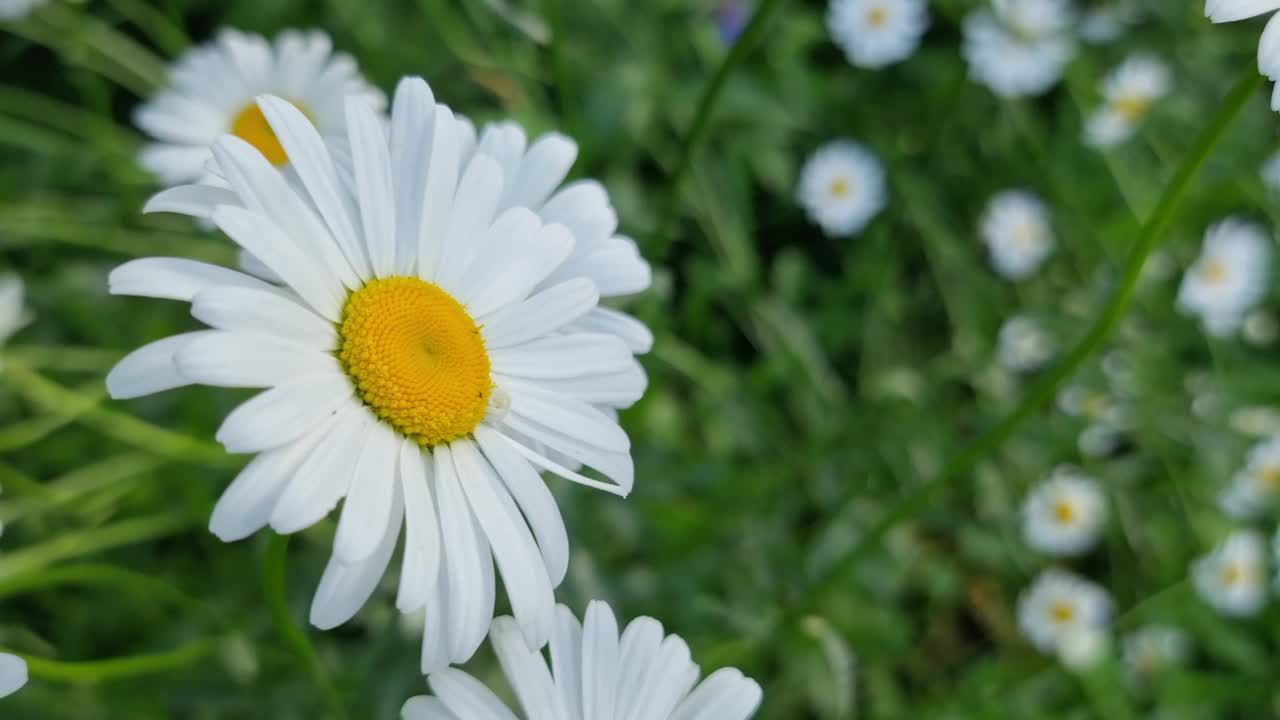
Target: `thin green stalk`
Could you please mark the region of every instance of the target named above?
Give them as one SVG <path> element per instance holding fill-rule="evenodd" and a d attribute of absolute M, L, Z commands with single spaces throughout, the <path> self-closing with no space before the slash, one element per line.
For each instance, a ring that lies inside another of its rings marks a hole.
<path fill-rule="evenodd" d="M 4 355 L 30 367 L 67 372 L 90 372 L 95 373 L 107 371 L 122 358 L 123 354 L 118 351 L 86 347 L 47 345 L 25 345 L 5 348 Z"/>
<path fill-rule="evenodd" d="M 549 49 L 559 104 L 565 126 L 571 135 L 577 135 L 576 110 L 574 103 L 575 95 L 565 59 L 562 15 L 559 0 L 543 0 L 544 13 L 550 30 Z"/>
<path fill-rule="evenodd" d="M 669 236 L 675 221 L 676 209 L 681 184 L 710 129 L 710 122 L 719 99 L 731 75 L 763 32 L 770 18 L 782 6 L 782 0 L 762 0 L 749 23 L 717 69 L 701 98 L 679 156 L 667 181 L 667 196 L 661 208 L 655 241 L 659 244 L 653 251 L 659 261 L 664 257 L 670 246 Z"/>
<path fill-rule="evenodd" d="M 127 520 L 103 527 L 62 533 L 52 539 L 9 552 L 0 557 L 0 582 L 18 575 L 35 571 L 63 560 L 94 554 L 121 546 L 153 540 L 184 532 L 199 524 L 196 518 L 180 512 L 163 512 L 155 515 Z"/>
<path fill-rule="evenodd" d="M 216 650 L 218 643 L 217 638 L 205 638 L 193 641 L 168 651 L 91 661 L 73 662 L 52 660 L 16 653 L 26 661 L 30 674 L 36 678 L 55 681 L 93 683 L 165 672 L 178 669 L 191 664 Z"/>
<path fill-rule="evenodd" d="M 130 89 L 144 97 L 167 83 L 167 65 L 150 50 L 108 24 L 86 13 L 82 13 L 65 6 L 61 3 L 48 3 L 37 16 L 37 20 L 46 20 L 59 40 L 69 40 L 67 47 L 79 47 L 79 43 L 98 55 L 100 59 L 112 62 L 128 72 L 137 82 L 130 85 Z"/>
<path fill-rule="evenodd" d="M 336 718 L 347 719 L 346 710 L 341 697 L 322 665 L 314 648 L 301 628 L 293 621 L 287 601 L 285 589 L 285 573 L 289 536 L 273 534 L 269 538 L 262 569 L 262 585 L 273 623 L 282 639 L 294 652 L 308 674 L 320 689 Z"/>
<path fill-rule="evenodd" d="M 148 574 L 107 564 L 84 563 L 45 569 L 5 579 L 0 581 L 0 599 L 65 585 L 98 586 L 113 590 L 125 590 L 151 601 L 163 601 L 185 610 L 208 616 L 218 623 L 223 624 L 211 606 L 189 595 L 175 585 Z"/>
<path fill-rule="evenodd" d="M 141 452 L 127 452 L 73 470 L 41 485 L 42 492 L 9 500 L 6 495 L 0 497 L 0 523 L 7 523 L 31 514 L 44 512 L 74 503 L 79 504 L 85 497 L 103 490 L 123 486 L 127 491 L 148 473 L 161 465 L 162 461 Z"/>
<path fill-rule="evenodd" d="M 110 0 L 110 4 L 126 19 L 143 30 L 153 42 L 171 56 L 175 56 L 184 51 L 192 42 L 181 27 L 160 10 L 141 0 Z"/>
<path fill-rule="evenodd" d="M 844 579 L 863 558 L 880 545 L 883 538 L 896 525 L 925 511 L 937 494 L 971 472 L 976 465 L 1010 438 L 1023 423 L 1054 398 L 1059 387 L 1101 348 L 1114 330 L 1132 300 L 1145 261 L 1166 233 L 1193 180 L 1229 127 L 1263 82 L 1255 68 L 1249 68 L 1221 104 L 1218 112 L 1199 136 L 1165 191 L 1155 211 L 1145 224 L 1130 251 L 1122 273 L 1108 302 L 1083 338 L 1031 389 L 1013 412 L 983 433 L 964 450 L 952 459 L 935 478 L 915 489 L 891 508 L 846 554 L 836 560 L 811 586 L 800 605 L 787 617 L 802 616 L 827 591 Z"/>

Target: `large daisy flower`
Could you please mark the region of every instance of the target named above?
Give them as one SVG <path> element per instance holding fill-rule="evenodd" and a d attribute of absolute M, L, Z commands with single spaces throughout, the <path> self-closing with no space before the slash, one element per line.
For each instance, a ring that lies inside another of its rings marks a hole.
<path fill-rule="evenodd" d="M 1106 500 L 1096 481 L 1075 471 L 1057 471 L 1050 479 L 1037 486 L 1028 496 L 1023 507 L 1023 535 L 1029 546 L 1038 551 L 1053 556 L 1074 556 L 1086 552 L 1096 544 L 1101 534 L 1106 518 Z"/>
<path fill-rule="evenodd" d="M 679 636 L 665 634 L 662 624 L 650 617 L 636 618 L 620 633 L 612 610 L 605 602 L 592 602 L 581 625 L 569 609 L 558 605 L 555 629 L 550 639 L 550 668 L 542 652 L 529 650 L 514 619 L 505 616 L 495 619 L 489 638 L 526 720 L 620 720 L 626 718 L 653 720 L 745 720 L 753 715 L 763 698 L 759 685 L 734 668 L 719 669 L 698 684 L 699 668 L 692 660 L 688 646 Z M 450 667 L 431 674 L 428 679 L 435 697 L 421 696 L 410 699 L 402 710 L 403 720 L 518 720 L 496 695 L 474 677 Z"/>
<path fill-rule="evenodd" d="M 924 0 L 833 0 L 828 11 L 827 24 L 834 41 L 841 47 L 852 64 L 859 67 L 880 68 L 906 59 L 915 51 L 928 25 L 928 13 Z"/>
<path fill-rule="evenodd" d="M 1271 241 L 1266 231 L 1258 225 L 1236 218 L 1228 218 L 1208 228 L 1200 256 L 1184 275 L 1177 299 L 1180 310 L 1200 317 L 1207 331 L 1214 336 L 1227 337 L 1237 332 L 1246 314 L 1265 296 L 1269 271 Z"/>
<path fill-rule="evenodd" d="M 1231 22 L 1250 18 L 1280 10 L 1280 0 L 1206 0 L 1206 16 L 1216 23 Z M 1273 81 L 1280 80 L 1280 12 L 1271 17 L 1261 37 L 1258 53 L 1259 71 Z M 1280 84 L 1277 84 L 1272 97 L 1272 108 L 1280 111 Z"/>
<path fill-rule="evenodd" d="M 511 196 L 528 203 L 539 186 L 555 187 L 535 162 L 508 176 L 499 160 L 474 149 L 474 134 L 417 79 L 405 79 L 398 88 L 389 127 L 361 97 L 347 100 L 349 173 L 303 112 L 289 101 L 266 95 L 257 103 L 291 161 L 296 184 L 246 141 L 227 135 L 212 146 L 217 172 L 225 183 L 182 186 L 160 193 L 147 207 L 207 217 L 281 279 L 277 285 L 238 271 L 170 257 L 130 261 L 111 273 L 112 293 L 191 301 L 193 315 L 212 328 L 160 340 L 129 355 L 107 377 L 113 397 L 135 397 L 190 384 L 267 389 L 230 413 L 216 436 L 230 452 L 257 454 L 217 503 L 210 529 L 225 541 L 243 538 L 267 525 L 286 534 L 314 525 L 343 500 L 333 554 L 312 604 L 311 621 L 323 629 L 343 623 L 363 605 L 386 569 L 403 525 L 406 541 L 397 606 L 405 613 L 426 606 L 423 666 L 427 671 L 469 658 L 483 640 L 493 614 L 496 563 L 518 622 L 532 648 L 547 642 L 554 620 L 553 591 L 567 570 L 568 544 L 562 519 L 539 469 L 623 496 L 631 490 L 634 472 L 628 436 L 604 408 L 623 408 L 641 397 L 646 378 L 619 335 L 586 330 L 583 324 L 598 302 L 599 291 L 588 277 L 565 274 L 575 256 L 575 233 L 520 204 L 501 209 Z M 594 469 L 603 480 L 565 465 L 569 461 Z M 579 209 L 571 197 L 562 199 L 567 217 Z"/>
<path fill-rule="evenodd" d="M 17 656 L 5 653 L 0 653 L 0 698 L 9 696 L 25 686 L 28 680 L 28 669 L 24 660 Z"/>
<path fill-rule="evenodd" d="M 885 171 L 877 157 L 863 145 L 847 140 L 838 140 L 822 146 L 808 159 L 801 170 L 797 198 L 812 220 L 821 226 L 826 233 L 834 237 L 856 236 L 883 208 L 887 200 Z"/>
<path fill-rule="evenodd" d="M 1265 540 L 1261 534 L 1252 530 L 1237 530 L 1211 552 L 1194 562 L 1191 573 L 1194 585 L 1202 599 L 1217 611 L 1229 616 L 1246 617 L 1258 614 L 1266 603 L 1267 587 L 1267 564 Z"/>
<path fill-rule="evenodd" d="M 1074 53 L 1073 41 L 1070 32 L 1073 15 L 1069 0 L 992 0 L 991 7 L 977 10 L 966 17 L 963 27 L 964 39 L 963 52 L 973 78 L 1003 98 L 1042 94 L 1057 84 Z"/>
<path fill-rule="evenodd" d="M 344 137 L 346 132 L 345 98 L 352 97 L 379 111 L 385 106 L 385 95 L 364 80 L 351 56 L 333 51 L 330 38 L 324 32 L 285 30 L 272 43 L 261 36 L 223 28 L 215 41 L 189 50 L 170 68 L 170 86 L 141 106 L 135 114 L 135 123 L 156 141 L 143 149 L 138 162 L 167 185 L 200 180 L 211 156 L 209 147 L 223 134 L 232 133 L 257 149 L 267 160 L 278 166 L 287 163 L 286 151 L 255 102 L 257 95 L 274 94 L 295 105 L 325 137 Z"/>
<path fill-rule="evenodd" d="M 1136 54 L 1128 58 L 1105 78 L 1102 85 L 1104 104 L 1091 115 L 1086 124 L 1085 133 L 1085 143 L 1095 147 L 1109 147 L 1117 145 L 1132 137 L 1155 101 L 1167 95 L 1172 86 L 1171 72 L 1164 62 L 1152 56 Z"/>

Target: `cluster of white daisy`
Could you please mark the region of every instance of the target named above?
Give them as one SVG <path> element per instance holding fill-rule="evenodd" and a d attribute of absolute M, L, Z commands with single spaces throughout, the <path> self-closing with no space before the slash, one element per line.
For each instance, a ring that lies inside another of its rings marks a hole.
<path fill-rule="evenodd" d="M 829 235 L 835 237 L 848 237 L 858 234 L 883 208 L 887 201 L 885 171 L 877 157 L 864 146 L 850 140 L 838 140 L 823 146 L 808 159 L 801 171 L 797 198 L 812 219 Z"/>
<path fill-rule="evenodd" d="M 843 49 L 851 65 L 866 68 L 879 68 L 905 60 L 913 54 L 928 26 L 928 13 L 925 0 L 832 0 L 828 11 L 827 24 L 834 41 Z"/>
<path fill-rule="evenodd" d="M 1069 0 L 991 0 L 990 5 L 974 11 L 965 19 L 963 54 L 973 78 L 1001 97 L 1035 96 L 1045 93 L 1058 83 L 1075 52 L 1073 32 L 1074 11 Z"/>

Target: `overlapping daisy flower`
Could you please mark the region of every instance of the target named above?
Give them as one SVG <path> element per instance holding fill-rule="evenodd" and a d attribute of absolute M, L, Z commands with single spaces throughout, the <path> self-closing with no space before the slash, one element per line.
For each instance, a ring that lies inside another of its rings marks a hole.
<path fill-rule="evenodd" d="M 1046 654 L 1058 654 L 1065 639 L 1073 635 L 1103 633 L 1110 624 L 1113 608 L 1112 602 L 1105 589 L 1090 580 L 1060 569 L 1050 569 L 1043 572 L 1018 600 L 1018 621 L 1024 635 L 1034 647 Z"/>
<path fill-rule="evenodd" d="M 827 13 L 827 25 L 833 39 L 844 51 L 851 64 L 866 68 L 879 68 L 905 60 L 915 52 L 928 25 L 928 12 L 924 0 L 833 0 Z"/>
<path fill-rule="evenodd" d="M 131 398 L 192 384 L 265 390 L 230 412 L 216 436 L 229 451 L 256 455 L 220 498 L 209 526 L 223 540 L 241 539 L 266 526 L 290 534 L 317 523 L 342 503 L 331 559 L 312 603 L 311 622 L 324 629 L 343 623 L 364 604 L 385 572 L 403 529 L 405 538 L 397 606 L 404 613 L 426 607 L 422 665 L 426 672 L 470 658 L 488 631 L 495 604 L 495 563 L 528 646 L 544 645 L 555 626 L 553 590 L 567 573 L 568 539 L 558 508 L 539 471 L 625 496 L 634 476 L 629 439 L 610 413 L 639 399 L 647 381 L 631 351 L 642 340 L 636 321 L 598 313 L 598 285 L 619 271 L 611 254 L 634 253 L 634 245 L 612 239 L 614 218 L 600 186 L 580 183 L 555 191 L 573 159 L 573 144 L 562 138 L 498 157 L 418 79 L 405 79 L 397 90 L 389 124 L 360 96 L 346 101 L 347 142 L 328 146 L 308 116 L 289 100 L 265 95 L 256 104 L 289 160 L 293 181 L 249 142 L 230 134 L 213 145 L 216 181 L 173 188 L 155 196 L 146 208 L 208 217 L 235 242 L 260 260 L 278 282 L 222 267 L 176 258 L 147 258 L 124 264 L 110 275 L 112 293 L 187 301 L 206 329 L 159 340 L 132 353 L 111 371 L 107 384 L 114 398 Z"/>
<path fill-rule="evenodd" d="M 1097 544 L 1106 518 L 1106 500 L 1096 481 L 1075 470 L 1060 469 L 1029 493 L 1023 507 L 1023 535 L 1028 545 L 1037 551 L 1053 556 L 1073 556 L 1083 554 Z"/>
<path fill-rule="evenodd" d="M 6 697 L 16 692 L 26 685 L 28 678 L 28 669 L 24 660 L 12 654 L 0 653 L 0 698 Z"/>
<path fill-rule="evenodd" d="M 1247 313 L 1265 296 L 1271 253 L 1269 236 L 1261 226 L 1238 218 L 1228 218 L 1210 227 L 1206 233 L 1201 255 L 1185 274 L 1178 293 L 1178 306 L 1186 313 L 1198 316 L 1209 334 L 1219 337 L 1228 337 L 1237 332 Z"/>
<path fill-rule="evenodd" d="M 606 602 L 591 602 L 582 623 L 563 605 L 557 607 L 555 629 L 550 640 L 550 667 L 542 652 L 531 650 L 524 642 L 517 624 L 510 616 L 495 619 L 489 638 L 523 713 L 515 716 L 489 688 L 467 673 L 450 667 L 431 674 L 428 680 L 434 695 L 411 698 L 401 711 L 404 720 L 560 720 L 623 720 L 631 717 L 652 720 L 745 720 L 753 715 L 763 698 L 760 686 L 734 668 L 716 670 L 699 683 L 700 668 L 693 661 L 687 644 L 676 635 L 666 635 L 662 624 L 647 616 L 635 619 L 620 633 L 614 614 Z"/>
<path fill-rule="evenodd" d="M 287 160 L 286 153 L 254 99 L 261 94 L 273 94 L 293 104 L 327 138 L 345 138 L 347 117 L 346 104 L 351 97 L 380 112 L 385 106 L 385 95 L 365 81 L 352 57 L 334 50 L 329 36 L 319 31 L 285 30 L 272 42 L 261 36 L 228 28 L 221 30 L 214 41 L 188 50 L 169 70 L 169 86 L 136 110 L 135 123 L 155 141 L 143 148 L 138 162 L 166 185 L 195 181 L 204 177 L 214 141 L 230 132 L 253 146 L 271 163 L 282 166 Z"/>
<path fill-rule="evenodd" d="M 1105 78 L 1102 85 L 1103 105 L 1090 115 L 1085 127 L 1085 142 L 1094 147 L 1111 147 L 1122 143 L 1132 137 L 1149 111 L 1153 103 L 1168 94 L 1172 87 L 1172 76 L 1167 64 L 1150 55 L 1136 54 L 1128 58 Z"/>
<path fill-rule="evenodd" d="M 1217 24 L 1248 19 L 1269 13 L 1275 13 L 1267 23 L 1260 40 L 1258 52 L 1258 64 L 1260 72 L 1273 81 L 1280 81 L 1280 11 L 1280 0 L 1207 0 L 1205 12 L 1207 17 Z M 1280 111 L 1280 84 L 1276 85 L 1272 98 L 1272 109 Z"/>
<path fill-rule="evenodd" d="M 996 194 L 989 203 L 980 221 L 981 235 L 988 248 L 992 264 L 998 273 L 1007 278 L 1017 280 L 1024 279 L 1034 274 L 1051 254 L 1056 243 L 1047 207 L 1035 194 L 1021 190 L 1008 190 Z"/>
<path fill-rule="evenodd" d="M 990 7 L 976 10 L 965 19 L 963 27 L 964 37 L 963 53 L 974 79 L 1002 97 L 1017 97 L 1043 94 L 1059 82 L 1067 65 L 1075 53 L 1071 29 L 1074 16 L 1069 0 L 992 0 Z"/>
<path fill-rule="evenodd" d="M 801 171 L 797 195 L 799 203 L 805 208 L 810 218 L 823 228 L 824 232 L 833 237 L 849 237 L 857 234 L 879 213 L 887 201 L 885 171 L 877 157 L 864 146 L 849 140 L 836 140 L 818 149 L 806 162 Z"/>
<path fill-rule="evenodd" d="M 1275 509 L 1280 498 L 1280 436 L 1273 436 L 1257 444 L 1250 450 L 1245 467 L 1233 476 L 1229 485 L 1219 497 L 1219 504 L 1225 512 L 1235 517 L 1253 518 Z"/>
<path fill-rule="evenodd" d="M 1235 617 L 1249 617 L 1258 614 L 1267 601 L 1267 557 L 1266 542 L 1261 534 L 1253 530 L 1237 530 L 1209 553 L 1196 561 L 1192 567 L 1192 579 L 1197 592 L 1207 604 L 1222 614 Z"/>

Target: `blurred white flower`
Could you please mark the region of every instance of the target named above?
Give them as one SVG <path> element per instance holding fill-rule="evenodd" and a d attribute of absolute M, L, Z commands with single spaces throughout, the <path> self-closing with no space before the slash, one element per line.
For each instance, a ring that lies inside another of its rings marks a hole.
<path fill-rule="evenodd" d="M 1280 150 L 1268 156 L 1259 169 L 1259 174 L 1266 188 L 1273 192 L 1280 191 Z"/>
<path fill-rule="evenodd" d="M 1233 430 L 1247 436 L 1257 437 L 1280 434 L 1280 409 L 1267 406 L 1249 406 L 1236 409 L 1231 414 L 1229 423 Z"/>
<path fill-rule="evenodd" d="M 1067 669 L 1080 673 L 1087 672 L 1100 664 L 1109 654 L 1111 647 L 1110 635 L 1104 630 L 1085 628 L 1078 631 L 1064 634 L 1059 641 L 1057 652 L 1059 660 Z"/>
<path fill-rule="evenodd" d="M 1077 446 L 1084 457 L 1099 458 L 1112 454 L 1120 445 L 1124 438 L 1125 432 L 1124 428 L 1105 423 L 1094 423 L 1083 429 L 1077 439 Z"/>
<path fill-rule="evenodd" d="M 1280 0 L 1206 0 L 1206 16 L 1216 23 L 1233 22 L 1280 10 Z M 1269 20 L 1260 40 L 1258 54 L 1258 65 L 1261 73 L 1274 81 L 1280 79 L 1280 14 L 1276 14 Z M 1272 99 L 1272 108 L 1280 111 L 1280 85 L 1276 86 Z"/>
<path fill-rule="evenodd" d="M 1100 537 L 1107 515 L 1106 500 L 1097 481 L 1072 469 L 1061 469 L 1032 490 L 1026 499 L 1022 511 L 1024 541 L 1034 550 L 1052 556 L 1073 556 L 1082 554 L 1095 546 Z"/>
<path fill-rule="evenodd" d="M 228 132 L 248 142 L 278 167 L 288 162 L 282 145 L 255 102 L 257 95 L 274 94 L 297 106 L 326 138 L 345 138 L 347 124 L 346 99 L 352 96 L 380 113 L 385 105 L 385 95 L 365 81 L 350 55 L 334 52 L 328 35 L 320 31 L 285 30 L 272 43 L 261 36 L 226 28 L 212 42 L 190 49 L 174 62 L 169 71 L 170 86 L 147 101 L 135 112 L 134 122 L 156 141 L 142 149 L 138 162 L 167 185 L 189 182 L 204 177 L 214 141 Z"/>
<path fill-rule="evenodd" d="M 991 7 L 977 10 L 965 18 L 963 54 L 968 63 L 971 75 L 998 95 L 1008 97 L 1043 94 L 1061 79 L 1065 67 L 1075 53 L 1070 32 L 1073 15 L 1069 0 L 992 0 Z"/>
<path fill-rule="evenodd" d="M 1138 9 L 1128 0 L 1118 0 L 1093 6 L 1084 11 L 1080 21 L 1079 32 L 1082 39 L 1091 44 L 1100 45 L 1111 43 L 1118 39 L 1138 19 Z"/>
<path fill-rule="evenodd" d="M 12 654 L 0 653 L 0 699 L 9 696 L 25 686 L 28 680 L 28 669 L 24 660 Z"/>
<path fill-rule="evenodd" d="M 1081 633 L 1105 631 L 1111 621 L 1112 603 L 1107 591 L 1096 583 L 1064 570 L 1052 568 L 1042 572 L 1030 587 L 1018 599 L 1018 619 L 1021 630 L 1030 643 L 1044 654 L 1056 654 L 1067 636 Z"/>
<path fill-rule="evenodd" d="M 556 625 L 549 645 L 550 666 L 542 651 L 529 649 L 515 621 L 508 616 L 494 619 L 489 640 L 526 720 L 645 718 L 649 720 L 745 720 L 754 714 L 762 699 L 761 686 L 732 667 L 717 670 L 699 683 L 700 668 L 693 662 L 687 644 L 676 635 L 666 635 L 661 623 L 650 617 L 635 618 L 621 633 L 609 604 L 596 600 L 590 604 L 582 624 L 563 604 L 556 607 Z M 410 698 L 402 709 L 402 720 L 447 720 L 460 719 L 517 720 L 495 693 L 464 671 L 448 668 L 430 674 L 428 680 L 434 695 Z"/>
<path fill-rule="evenodd" d="M 806 210 L 811 219 L 822 227 L 828 235 L 836 237 L 852 236 L 861 231 L 886 203 L 885 173 L 880 161 L 873 153 L 861 145 L 847 140 L 837 140 L 818 149 L 806 162 L 801 172 L 797 200 Z"/>
<path fill-rule="evenodd" d="M 832 0 L 827 17 L 827 25 L 835 43 L 842 48 L 853 65 L 866 68 L 880 68 L 906 59 L 915 52 L 928 25 L 928 12 L 924 0 Z"/>
<path fill-rule="evenodd" d="M 22 279 L 15 274 L 0 275 L 0 347 L 29 321 L 29 316 L 24 303 L 24 285 Z"/>
<path fill-rule="evenodd" d="M 1263 347 L 1274 343 L 1280 333 L 1280 326 L 1274 314 L 1267 310 L 1259 308 L 1253 310 L 1247 314 L 1243 325 L 1242 332 L 1245 341 L 1255 346 Z"/>
<path fill-rule="evenodd" d="M 1032 316 L 1016 315 L 1006 320 L 999 331 L 997 341 L 997 356 L 1000 366 L 1014 372 L 1029 372 L 1042 368 L 1056 353 L 1056 341 Z"/>
<path fill-rule="evenodd" d="M 1123 644 L 1123 660 L 1130 678 L 1136 681 L 1142 681 L 1162 674 L 1185 663 L 1190 657 L 1190 640 L 1185 632 L 1175 627 L 1159 625 L 1149 625 L 1138 629 L 1126 637 Z"/>
<path fill-rule="evenodd" d="M 1148 112 L 1152 103 L 1168 94 L 1173 83 L 1169 67 L 1162 61 L 1149 55 L 1133 54 L 1105 78 L 1102 85 L 1103 105 L 1093 112 L 1086 124 L 1085 143 L 1095 147 L 1111 147 L 1126 141 L 1133 135 Z"/>
<path fill-rule="evenodd" d="M 1192 567 L 1192 578 L 1197 591 L 1205 602 L 1223 614 L 1236 617 L 1245 617 L 1257 614 L 1266 603 L 1266 553 L 1265 542 L 1261 534 L 1252 530 L 1237 530 L 1210 553 L 1195 561 Z"/>
<path fill-rule="evenodd" d="M 1048 210 L 1039 198 L 1027 191 L 1011 190 L 998 193 L 990 201 L 980 222 L 980 232 L 988 248 L 992 264 L 998 273 L 1010 279 L 1023 279 L 1036 272 L 1054 249 L 1055 239 L 1049 220 Z"/>
<path fill-rule="evenodd" d="M 1280 496 L 1280 436 L 1274 436 L 1257 444 L 1250 450 L 1245 467 L 1233 476 L 1228 487 L 1219 497 L 1220 507 L 1230 515 L 1240 518 L 1255 518 L 1275 508 Z"/>
<path fill-rule="evenodd" d="M 0 0 L 0 20 L 18 20 L 22 19 L 36 7 L 44 4 L 48 0 Z"/>
<path fill-rule="evenodd" d="M 1265 296 L 1271 252 L 1269 235 L 1261 226 L 1236 218 L 1228 218 L 1210 227 L 1207 232 L 1201 254 L 1185 274 L 1178 295 L 1178 305 L 1186 313 L 1199 316 L 1207 332 L 1218 337 L 1232 336 L 1238 329 L 1247 312 Z"/>

